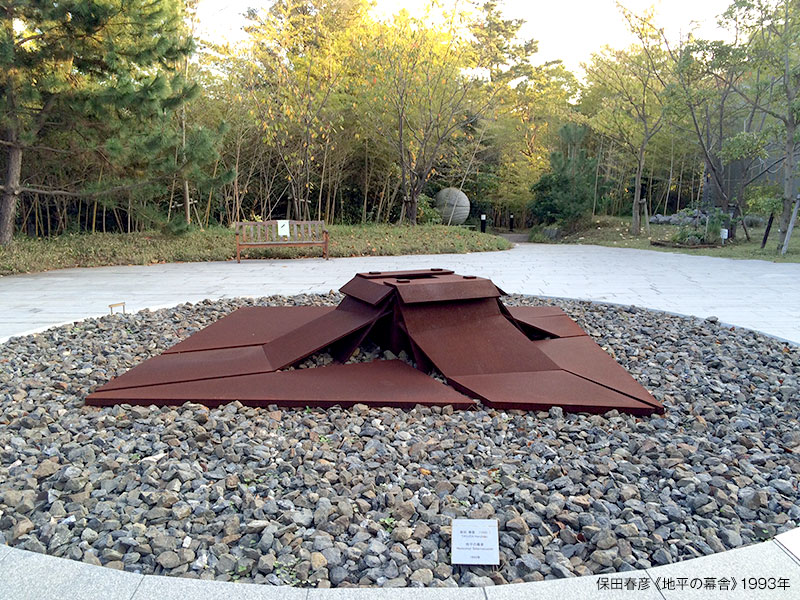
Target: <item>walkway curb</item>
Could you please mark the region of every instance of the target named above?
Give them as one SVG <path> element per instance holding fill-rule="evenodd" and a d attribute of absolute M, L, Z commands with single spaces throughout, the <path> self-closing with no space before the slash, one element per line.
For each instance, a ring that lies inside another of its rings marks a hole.
<path fill-rule="evenodd" d="M 570 600 L 574 598 L 582 600 L 687 600 L 719 597 L 728 600 L 786 600 L 800 595 L 800 558 L 791 554 L 776 540 L 668 565 L 643 570 L 479 588 L 357 588 L 311 589 L 243 583 L 232 583 L 175 577 L 130 573 L 35 553 L 0 545 L 0 596 L 5 600 L 179 600 L 360 600 Z M 800 535 L 800 528 L 781 535 Z"/>

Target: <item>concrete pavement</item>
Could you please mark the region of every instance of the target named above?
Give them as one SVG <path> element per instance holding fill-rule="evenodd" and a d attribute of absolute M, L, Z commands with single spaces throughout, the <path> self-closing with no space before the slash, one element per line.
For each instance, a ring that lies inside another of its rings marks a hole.
<path fill-rule="evenodd" d="M 507 292 L 584 299 L 638 306 L 701 317 L 716 316 L 722 321 L 800 343 L 800 264 L 777 263 L 593 246 L 520 244 L 508 251 L 472 254 L 289 260 L 253 260 L 241 262 L 182 263 L 61 270 L 0 278 L 0 342 L 14 336 L 89 317 L 108 314 L 110 303 L 125 302 L 128 311 L 171 306 L 186 302 L 242 296 L 288 295 L 335 290 L 360 271 L 439 267 L 490 278 Z"/>
<path fill-rule="evenodd" d="M 609 600 L 639 599 L 644 600 L 674 600 L 720 598 L 727 600 L 788 600 L 800 597 L 800 559 L 776 540 L 682 562 L 636 571 L 479 588 L 368 588 L 310 589 L 251 584 L 241 584 L 130 573 L 44 555 L 0 545 L 0 597 L 4 600 L 165 600 L 191 598 L 195 600 L 549 600 L 556 599 Z"/>

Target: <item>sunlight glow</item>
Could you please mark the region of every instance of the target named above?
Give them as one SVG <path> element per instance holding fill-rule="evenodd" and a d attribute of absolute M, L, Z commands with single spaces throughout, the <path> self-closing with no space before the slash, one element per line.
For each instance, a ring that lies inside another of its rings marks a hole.
<path fill-rule="evenodd" d="M 618 48 L 625 47 L 634 42 L 615 0 L 508 0 L 498 2 L 507 18 L 520 18 L 526 21 L 521 32 L 523 37 L 539 40 L 539 50 L 534 59 L 536 64 L 561 59 L 570 70 L 580 71 L 580 65 L 606 45 Z M 723 34 L 717 26 L 717 16 L 728 7 L 730 0 L 661 0 L 655 3 L 656 21 L 673 41 L 694 30 L 696 37 L 722 38 Z M 200 0 L 198 7 L 198 31 L 201 36 L 218 43 L 243 41 L 247 36 L 241 29 L 245 21 L 243 14 L 249 7 L 266 8 L 272 3 L 265 0 Z M 421 14 L 428 0 L 405 0 L 401 3 L 379 0 L 374 10 L 377 18 L 386 18 L 403 8 L 416 15 Z M 654 4 L 652 0 L 625 0 L 621 3 L 636 14 L 641 14 Z"/>

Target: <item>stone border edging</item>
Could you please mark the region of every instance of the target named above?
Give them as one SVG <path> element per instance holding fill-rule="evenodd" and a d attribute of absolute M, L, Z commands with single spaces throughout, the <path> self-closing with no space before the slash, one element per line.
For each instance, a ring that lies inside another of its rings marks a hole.
<path fill-rule="evenodd" d="M 796 597 L 800 592 L 800 532 L 798 528 L 779 535 L 773 540 L 695 559 L 644 570 L 480 588 L 356 588 L 312 589 L 244 583 L 233 583 L 154 575 L 140 575 L 0 545 L 0 597 L 4 600 L 165 600 L 341 600 L 516 600 L 524 599 L 639 600 L 688 600 L 706 598 L 784 600 Z M 735 589 L 706 588 L 708 580 L 724 579 L 737 581 Z M 758 578 L 776 582 L 774 589 L 758 590 Z M 746 579 L 755 578 L 756 589 L 746 589 Z M 665 578 L 673 581 L 676 587 L 661 589 Z M 786 579 L 788 587 L 780 589 L 776 583 Z M 683 577 L 687 582 L 681 590 L 678 586 Z"/>

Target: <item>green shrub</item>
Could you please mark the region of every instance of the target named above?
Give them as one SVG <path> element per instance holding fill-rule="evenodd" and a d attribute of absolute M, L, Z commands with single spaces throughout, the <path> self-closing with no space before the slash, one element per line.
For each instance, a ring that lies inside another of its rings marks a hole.
<path fill-rule="evenodd" d="M 417 223 L 425 225 L 430 224 L 441 224 L 442 222 L 441 215 L 434 209 L 434 200 L 430 197 L 424 194 L 420 194 L 418 198 L 417 213 Z"/>
<path fill-rule="evenodd" d="M 782 207 L 782 192 L 779 186 L 771 184 L 764 184 L 762 185 L 754 185 L 748 186 L 745 192 L 745 198 L 749 212 L 753 212 L 763 215 L 768 215 L 771 213 L 780 214 Z"/>
<path fill-rule="evenodd" d="M 528 241 L 532 243 L 551 243 L 554 241 L 553 237 L 547 236 L 544 232 L 545 227 L 540 225 L 532 227 L 529 231 L 528 236 Z"/>
<path fill-rule="evenodd" d="M 578 228 L 590 217 L 594 188 L 594 159 L 588 159 L 582 151 L 570 159 L 559 153 L 554 153 L 551 157 L 551 172 L 543 175 L 537 183 L 532 186 L 533 200 L 529 206 L 529 210 L 536 225 L 548 225 L 557 224 L 567 231 L 573 231 Z"/>
<path fill-rule="evenodd" d="M 681 226 L 679 230 L 672 235 L 671 241 L 678 243 L 689 245 L 712 244 L 719 244 L 721 240 L 721 230 L 724 224 L 729 220 L 729 216 L 723 211 L 717 208 L 713 208 L 708 210 L 705 216 L 701 215 L 696 218 L 695 223 Z M 691 211 L 680 211 L 685 213 L 689 216 L 692 216 Z"/>
<path fill-rule="evenodd" d="M 586 128 L 572 124 L 567 124 L 560 129 L 559 135 L 565 146 L 565 151 L 551 153 L 550 159 L 550 172 L 545 174 L 531 188 L 533 199 L 529 206 L 534 225 L 557 225 L 566 232 L 575 231 L 587 223 L 591 215 L 591 209 L 597 183 L 596 160 L 588 157 L 579 147 L 586 133 Z"/>

